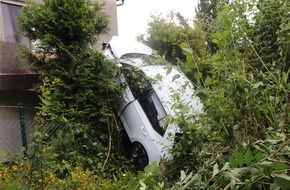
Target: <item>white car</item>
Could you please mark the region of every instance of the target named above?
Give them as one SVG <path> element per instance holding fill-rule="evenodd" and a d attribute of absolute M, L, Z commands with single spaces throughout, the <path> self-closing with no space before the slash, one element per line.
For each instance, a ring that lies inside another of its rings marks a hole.
<path fill-rule="evenodd" d="M 122 96 L 118 100 L 118 116 L 122 122 L 131 143 L 131 150 L 135 165 L 142 170 L 149 162 L 160 162 L 161 158 L 169 158 L 168 148 L 171 148 L 174 142 L 175 134 L 179 131 L 178 127 L 174 122 L 170 122 L 170 118 L 177 116 L 182 109 L 186 109 L 186 114 L 194 116 L 202 112 L 202 104 L 196 95 L 193 84 L 189 80 L 183 73 L 173 66 L 168 65 L 159 65 L 153 62 L 150 56 L 153 52 L 151 48 L 143 44 L 136 42 L 130 42 L 122 40 L 117 37 L 113 37 L 106 45 L 103 52 L 106 57 L 112 60 L 116 60 L 121 67 L 121 73 L 118 82 L 123 88 Z"/>

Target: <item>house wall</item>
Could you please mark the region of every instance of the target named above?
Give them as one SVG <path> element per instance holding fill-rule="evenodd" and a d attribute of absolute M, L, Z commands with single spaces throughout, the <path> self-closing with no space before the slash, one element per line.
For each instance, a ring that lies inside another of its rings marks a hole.
<path fill-rule="evenodd" d="M 100 36 L 100 37 L 97 44 L 95 44 L 95 47 L 100 50 L 101 48 L 101 43 L 108 41 L 112 36 L 118 36 L 117 15 L 116 0 L 100 0 L 98 1 L 104 3 L 105 3 L 105 8 L 104 10 L 108 15 L 110 19 L 110 23 L 109 27 L 110 29 L 108 33 Z M 3 18 L 1 6 L 0 9 L 0 41 L 4 41 L 4 34 L 2 16 Z M 0 4 L 2 2 L 18 4 L 19 5 L 24 5 L 25 1 L 26 0 L 0 0 Z M 32 0 L 36 2 L 41 2 L 41 0 Z M 97 1 L 99 0 L 91 0 L 93 1 Z M 0 58 L 1 56 L 1 51 L 0 53 Z M 1 60 L 0 62 L 1 64 Z"/>
<path fill-rule="evenodd" d="M 4 36 L 4 32 L 3 15 L 1 5 L 0 8 L 0 74 L 3 73 L 32 73 L 29 69 L 27 65 L 24 64 L 22 60 L 18 57 L 19 53 L 19 44 L 14 43 L 5 41 Z M 118 35 L 117 18 L 116 0 L 101 0 L 99 1 L 106 4 L 104 11 L 108 14 L 110 21 L 109 29 L 110 27 L 110 29 L 107 34 L 104 34 L 100 36 L 97 42 L 94 46 L 96 49 L 101 50 L 102 46 L 100 45 L 104 42 L 107 42 L 113 36 L 114 36 Z M 25 0 L 0 0 L 0 2 L 11 3 L 17 5 L 24 5 Z M 34 1 L 38 2 L 41 0 L 35 0 Z"/>
<path fill-rule="evenodd" d="M 0 41 L 4 41 L 4 36 L 3 31 L 4 33 L 3 28 L 3 23 L 2 19 L 3 15 L 2 17 L 2 10 L 0 6 Z M 1 53 L 0 51 L 0 55 L 1 57 Z"/>
<path fill-rule="evenodd" d="M 117 13 L 116 0 L 101 0 L 101 2 L 103 2 L 106 4 L 105 11 L 109 16 L 110 22 L 109 28 L 110 28 L 109 32 L 106 34 L 101 35 L 98 41 L 95 45 L 96 49 L 101 50 L 102 48 L 102 43 L 104 42 L 108 42 L 111 38 L 113 36 L 117 36 L 118 34 L 117 16 Z"/>
<path fill-rule="evenodd" d="M 4 29 L 3 14 L 1 4 L 0 5 L 0 75 L 9 73 L 14 74 L 24 73 L 35 74 L 29 69 L 28 65 L 24 64 L 22 60 L 19 57 L 19 44 L 13 42 L 9 42 L 5 41 L 4 36 Z M 116 0 L 99 0 L 100 3 L 105 3 L 105 7 L 104 11 L 108 14 L 110 21 L 109 27 L 110 29 L 107 33 L 100 36 L 97 42 L 94 46 L 96 49 L 101 50 L 102 46 L 101 44 L 110 40 L 112 36 L 118 35 L 117 19 L 117 15 Z M 0 0 L 0 3 L 9 3 L 15 5 L 24 5 L 26 0 Z M 41 2 L 41 0 L 33 0 L 36 2 Z M 0 90 L 4 90 L 3 89 L 0 85 Z M 96 2 L 97 0 L 91 0 Z"/>

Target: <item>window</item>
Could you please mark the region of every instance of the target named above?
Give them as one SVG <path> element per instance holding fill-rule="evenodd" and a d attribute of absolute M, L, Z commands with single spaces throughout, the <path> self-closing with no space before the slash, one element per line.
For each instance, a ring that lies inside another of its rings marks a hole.
<path fill-rule="evenodd" d="M 18 17 L 20 13 L 20 8 L 21 10 L 22 6 L 13 4 L 7 3 L 2 2 L 0 5 L 1 5 L 3 20 L 3 24 L 4 40 L 7 42 L 19 43 L 23 44 L 27 47 L 29 48 L 29 41 L 27 38 L 17 35 L 17 31 L 19 30 L 19 26 L 17 22 L 17 17 Z"/>
<path fill-rule="evenodd" d="M 137 99 L 148 90 L 151 89 L 151 85 L 142 72 L 133 67 L 127 66 L 124 64 L 123 63 L 122 72 L 127 82 L 133 95 L 135 99 Z"/>
<path fill-rule="evenodd" d="M 159 133 L 162 137 L 163 136 L 165 132 L 168 125 L 168 123 L 166 119 L 166 113 L 156 93 L 152 87 L 149 81 L 143 73 L 139 70 L 133 67 L 123 64 L 122 71 L 124 75 L 130 89 L 135 99 L 137 99 L 151 124 L 155 131 Z"/>
<path fill-rule="evenodd" d="M 142 107 L 147 117 L 155 131 L 159 133 L 162 137 L 164 134 L 168 124 L 165 117 L 166 117 L 166 113 L 155 91 L 152 90 L 148 92 L 144 94 L 144 95 L 140 100 L 141 107 Z"/>

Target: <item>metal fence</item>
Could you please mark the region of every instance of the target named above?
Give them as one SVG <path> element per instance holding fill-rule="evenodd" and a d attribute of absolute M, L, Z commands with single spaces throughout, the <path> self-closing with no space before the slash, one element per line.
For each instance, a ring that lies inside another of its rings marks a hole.
<path fill-rule="evenodd" d="M 37 123 L 34 121 L 35 111 L 33 108 L 22 106 L 24 105 L 20 104 L 15 106 L 10 106 L 0 105 L 0 150 L 5 152 L 9 155 L 13 155 L 21 152 L 23 147 L 27 148 L 29 141 L 29 137 Z"/>
<path fill-rule="evenodd" d="M 11 156 L 21 153 L 21 155 L 26 156 L 26 151 L 29 147 L 30 142 L 32 141 L 33 133 L 34 132 L 40 132 L 45 135 L 48 139 L 55 134 L 61 129 L 63 131 L 69 130 L 66 125 L 58 123 L 45 123 L 45 125 L 38 125 L 41 124 L 34 120 L 36 113 L 35 109 L 19 104 L 15 106 L 10 106 L 0 105 L 0 151 L 3 151 L 8 154 L 8 158 Z M 88 142 L 92 142 L 96 141 L 96 135 L 86 133 L 85 136 Z M 0 153 L 0 161 L 6 160 Z M 122 145 L 118 144 L 118 148 Z M 107 132 L 110 133 L 110 131 Z M 34 134 L 40 134 L 36 133 Z"/>

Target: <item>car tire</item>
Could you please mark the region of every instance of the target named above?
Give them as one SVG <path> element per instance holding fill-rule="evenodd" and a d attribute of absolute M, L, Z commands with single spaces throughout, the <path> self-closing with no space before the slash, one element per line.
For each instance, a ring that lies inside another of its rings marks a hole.
<path fill-rule="evenodd" d="M 141 170 L 145 168 L 148 164 L 149 163 L 149 159 L 147 153 L 145 149 L 140 143 L 136 142 L 132 144 L 131 149 L 131 155 L 133 162 L 133 163 L 136 168 L 136 169 Z"/>

